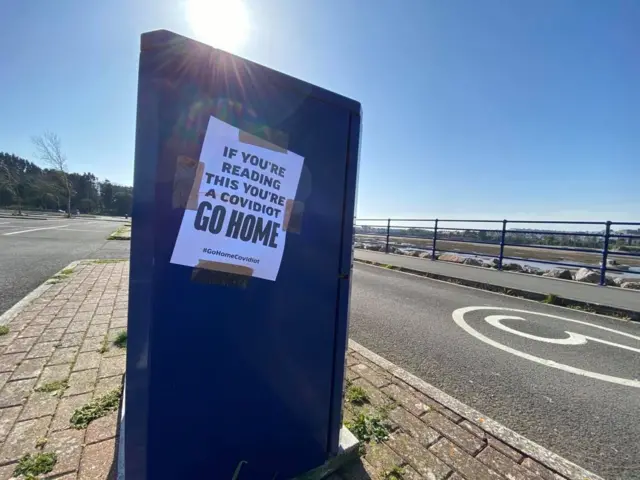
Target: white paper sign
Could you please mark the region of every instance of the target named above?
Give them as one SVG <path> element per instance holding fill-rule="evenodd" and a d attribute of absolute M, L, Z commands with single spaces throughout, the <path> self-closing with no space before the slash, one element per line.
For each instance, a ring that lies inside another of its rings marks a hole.
<path fill-rule="evenodd" d="M 195 267 L 199 265 L 217 270 L 216 265 L 223 264 L 239 266 L 238 272 L 273 281 L 277 278 L 286 242 L 286 233 L 283 229 L 286 202 L 295 198 L 304 158 L 290 151 L 278 151 L 244 142 L 239 139 L 246 133 L 212 116 L 209 121 L 200 157 L 200 170 L 204 166 L 197 196 L 197 208 L 193 197 L 193 209 L 186 208 L 171 259 L 171 263 Z"/>

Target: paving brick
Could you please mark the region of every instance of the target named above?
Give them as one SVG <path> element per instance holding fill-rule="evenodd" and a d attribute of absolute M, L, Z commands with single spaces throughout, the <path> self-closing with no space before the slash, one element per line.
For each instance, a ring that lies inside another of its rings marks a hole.
<path fill-rule="evenodd" d="M 441 404 L 437 402 L 421 392 L 418 391 L 412 387 L 407 385 L 399 379 L 396 383 L 402 386 L 404 386 L 410 391 L 421 401 L 432 409 L 439 412 L 451 420 L 455 423 L 457 423 L 462 420 L 462 417 L 451 410 L 445 407 Z"/>
<path fill-rule="evenodd" d="M 88 319 L 87 321 L 72 321 L 69 325 L 67 329 L 67 333 L 82 333 L 86 332 L 89 327 L 89 323 Z"/>
<path fill-rule="evenodd" d="M 49 325 L 45 333 L 52 332 L 50 331 L 55 330 L 56 334 L 63 335 L 66 329 L 71 322 L 71 317 L 60 318 L 56 317 Z M 62 334 L 58 333 L 59 330 L 62 330 Z"/>
<path fill-rule="evenodd" d="M 11 464 L 0 467 L 0 480 L 15 480 L 13 473 L 16 467 L 16 464 Z"/>
<path fill-rule="evenodd" d="M 115 411 L 108 415 L 95 420 L 87 427 L 86 434 L 86 438 L 85 442 L 89 444 L 98 442 L 112 438 L 116 436 L 118 420 L 119 418 L 119 412 Z"/>
<path fill-rule="evenodd" d="M 521 465 L 536 474 L 540 477 L 545 480 L 564 480 L 564 477 L 552 471 L 534 460 L 530 458 L 525 458 Z"/>
<path fill-rule="evenodd" d="M 20 421 L 32 419 L 47 416 L 53 416 L 55 412 L 59 399 L 58 397 L 46 392 L 33 392 L 28 399 L 19 417 Z"/>
<path fill-rule="evenodd" d="M 0 408 L 3 408 L 20 405 L 24 404 L 35 384 L 36 378 L 21 380 L 6 383 L 0 392 Z"/>
<path fill-rule="evenodd" d="M 107 333 L 108 329 L 108 324 L 104 323 L 105 324 L 92 324 L 87 331 L 87 337 L 93 337 L 98 336 L 102 337 Z"/>
<path fill-rule="evenodd" d="M 117 319 L 112 319 L 112 320 L 109 325 L 110 325 L 110 328 L 126 329 L 128 325 L 127 319 L 125 318 L 115 318 Z"/>
<path fill-rule="evenodd" d="M 488 446 L 492 447 L 513 460 L 518 463 L 523 459 L 524 455 L 507 445 L 501 441 L 489 435 L 488 436 Z"/>
<path fill-rule="evenodd" d="M 78 352 L 79 347 L 75 346 L 74 347 L 58 348 L 54 353 L 47 364 L 52 365 L 64 364 L 73 362 Z"/>
<path fill-rule="evenodd" d="M 90 337 L 85 339 L 83 343 L 80 352 L 88 352 L 92 351 L 97 352 L 102 348 L 103 337 Z"/>
<path fill-rule="evenodd" d="M 81 457 L 85 432 L 81 430 L 71 429 L 67 429 L 53 433 L 49 435 L 47 444 L 45 448 L 46 451 L 56 452 L 57 456 L 57 461 L 53 470 L 48 476 L 59 475 L 68 472 L 72 472 L 78 469 Z"/>
<path fill-rule="evenodd" d="M 127 318 L 128 314 L 128 313 L 127 309 L 115 308 L 112 315 L 113 318 Z"/>
<path fill-rule="evenodd" d="M 73 367 L 73 371 L 87 370 L 89 369 L 98 368 L 102 357 L 99 352 L 85 352 L 79 354 Z"/>
<path fill-rule="evenodd" d="M 359 363 L 351 367 L 357 374 L 366 379 L 376 387 L 379 388 L 389 384 L 391 379 L 387 376 L 378 373 L 363 363 Z"/>
<path fill-rule="evenodd" d="M 48 366 L 44 368 L 41 376 L 38 381 L 37 387 L 40 387 L 49 383 L 59 381 L 63 381 L 67 379 L 69 375 L 70 371 L 70 364 L 66 364 L 64 365 Z"/>
<path fill-rule="evenodd" d="M 7 346 L 4 353 L 7 354 L 9 353 L 28 352 L 39 339 L 36 337 L 31 337 L 27 338 L 18 338 L 8 345 Z"/>
<path fill-rule="evenodd" d="M 402 465 L 402 458 L 387 446 L 383 443 L 373 443 L 368 445 L 367 445 L 365 457 L 364 457 L 367 462 L 371 464 L 378 477 L 384 477 L 385 473 L 393 469 L 394 467 Z"/>
<path fill-rule="evenodd" d="M 352 381 L 358 378 L 360 378 L 358 374 L 351 369 L 347 368 L 345 371 L 345 378 L 350 381 Z"/>
<path fill-rule="evenodd" d="M 73 320 L 75 322 L 90 322 L 93 316 L 93 312 L 83 311 L 79 311 L 74 315 Z"/>
<path fill-rule="evenodd" d="M 121 375 L 125 373 L 126 365 L 126 357 L 122 356 L 117 357 L 109 358 L 102 358 L 98 376 L 101 378 L 116 375 Z"/>
<path fill-rule="evenodd" d="M 62 338 L 60 342 L 60 346 L 63 347 L 79 346 L 82 344 L 84 337 L 84 333 L 79 332 L 77 333 L 65 333 Z"/>
<path fill-rule="evenodd" d="M 113 310 L 111 307 L 101 306 L 100 306 L 96 309 L 95 314 L 100 315 L 111 315 L 111 314 Z"/>
<path fill-rule="evenodd" d="M 108 478 L 114 462 L 115 452 L 115 439 L 106 440 L 106 441 L 86 446 L 83 453 L 80 468 L 78 480 L 103 480 Z"/>
<path fill-rule="evenodd" d="M 4 347 L 8 345 L 14 341 L 17 337 L 19 333 L 19 331 L 14 330 L 14 327 L 12 323 L 10 326 L 10 331 L 7 335 L 0 336 L 0 347 Z"/>
<path fill-rule="evenodd" d="M 480 462 L 448 440 L 443 438 L 429 449 L 434 454 L 450 467 L 461 474 L 468 480 L 503 480 L 503 477 Z"/>
<path fill-rule="evenodd" d="M 64 430 L 70 428 L 70 419 L 74 411 L 87 403 L 91 400 L 91 394 L 88 393 L 84 394 L 74 396 L 62 398 L 60 401 L 50 429 L 52 431 Z"/>
<path fill-rule="evenodd" d="M 0 451 L 0 462 L 5 463 L 17 460 L 26 453 L 30 452 L 34 449 L 36 440 L 41 437 L 45 437 L 51 418 L 50 416 L 16 423 L 13 429 L 4 442 Z"/>
<path fill-rule="evenodd" d="M 77 312 L 89 312 L 93 313 L 97 307 L 97 303 L 90 303 L 84 302 L 80 307 Z"/>
<path fill-rule="evenodd" d="M 35 359 L 26 359 L 21 362 L 19 366 L 17 366 L 12 375 L 10 381 L 31 378 L 37 378 L 41 374 L 44 367 L 47 361 L 47 358 L 37 358 Z"/>
<path fill-rule="evenodd" d="M 35 337 L 39 337 L 44 331 L 47 325 L 34 325 L 25 328 L 19 333 L 18 338 Z"/>
<path fill-rule="evenodd" d="M 352 385 L 362 388 L 367 394 L 369 403 L 374 406 L 379 408 L 384 407 L 389 407 L 392 403 L 391 399 L 385 395 L 378 389 L 377 389 L 370 383 L 362 378 L 358 378 L 352 382 Z"/>
<path fill-rule="evenodd" d="M 401 407 L 397 407 L 389 413 L 389 417 L 405 431 L 418 440 L 423 446 L 427 447 L 436 441 L 440 436 L 440 434 L 428 426 L 418 418 L 414 416 L 402 408 Z"/>
<path fill-rule="evenodd" d="M 395 384 L 392 384 L 380 389 L 386 394 L 397 402 L 414 415 L 418 416 L 430 410 L 430 408 L 422 402 L 414 395 L 410 392 L 402 388 Z"/>
<path fill-rule="evenodd" d="M 88 392 L 92 392 L 95 386 L 97 378 L 98 369 L 93 369 L 91 370 L 85 370 L 71 373 L 69 380 L 69 388 L 65 391 L 64 396 L 70 396 Z"/>
<path fill-rule="evenodd" d="M 31 325 L 44 325 L 48 326 L 54 320 L 55 316 L 56 315 L 50 314 L 45 315 L 43 314 L 39 314 L 35 316 L 31 322 Z M 54 313 L 55 309 L 51 311 Z"/>
<path fill-rule="evenodd" d="M 373 466 L 369 462 L 359 457 L 356 461 L 350 462 L 339 470 L 338 473 L 344 480 L 366 480 L 377 479 L 376 472 Z"/>
<path fill-rule="evenodd" d="M 66 330 L 66 324 L 64 327 L 60 326 L 56 326 L 50 325 L 51 328 L 47 328 L 44 332 L 42 336 L 40 337 L 39 342 L 59 342 L 62 338 Z"/>
<path fill-rule="evenodd" d="M 0 442 L 4 442 L 6 438 L 12 429 L 22 409 L 19 405 L 18 406 L 0 409 Z"/>
<path fill-rule="evenodd" d="M 426 423 L 452 441 L 471 454 L 475 454 L 480 448 L 484 446 L 484 442 L 480 439 L 465 429 L 461 427 L 437 412 L 431 411 L 424 415 L 422 418 Z"/>
<path fill-rule="evenodd" d="M 111 320 L 111 316 L 109 315 L 97 315 L 97 314 L 93 316 L 92 321 L 93 324 L 109 324 Z"/>
<path fill-rule="evenodd" d="M 57 342 L 53 341 L 49 342 L 36 343 L 31 349 L 26 356 L 27 359 L 36 358 L 43 358 L 48 359 L 52 355 L 56 348 Z"/>
<path fill-rule="evenodd" d="M 404 433 L 393 433 L 386 443 L 392 449 L 401 456 L 421 475 L 432 480 L 438 480 L 443 479 L 452 471 L 448 466 L 425 448 L 419 444 L 415 438 L 411 437 Z"/>
<path fill-rule="evenodd" d="M 486 439 L 486 432 L 479 427 L 472 423 L 467 420 L 463 420 L 459 425 L 478 437 L 482 439 Z"/>
<path fill-rule="evenodd" d="M 9 379 L 12 373 L 10 372 L 2 372 L 4 373 L 0 373 L 0 390 L 2 389 Z"/>
<path fill-rule="evenodd" d="M 0 358 L 0 372 L 12 372 L 21 362 L 26 356 L 26 352 L 19 353 L 3 354 Z"/>
<path fill-rule="evenodd" d="M 510 480 L 540 480 L 540 477 L 512 460 L 491 447 L 487 447 L 475 457 L 480 461 L 492 469 L 498 472 Z"/>
<path fill-rule="evenodd" d="M 94 398 L 98 397 L 107 393 L 117 388 L 122 388 L 123 378 L 120 374 L 116 376 L 113 376 L 99 379 L 94 392 Z"/>

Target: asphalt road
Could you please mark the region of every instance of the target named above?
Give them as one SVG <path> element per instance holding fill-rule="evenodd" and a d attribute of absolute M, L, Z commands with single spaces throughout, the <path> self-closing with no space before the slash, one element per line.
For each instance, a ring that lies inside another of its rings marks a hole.
<path fill-rule="evenodd" d="M 0 218 L 0 315 L 43 282 L 73 261 L 86 258 L 121 258 L 129 256 L 129 241 L 107 241 L 106 237 L 123 223 L 96 219 L 68 219 L 60 218 L 45 220 L 31 220 Z"/>
<path fill-rule="evenodd" d="M 500 295 L 355 263 L 352 289 L 350 337 L 361 344 L 504 425 L 559 454 L 607 478 L 623 479 L 640 478 L 640 342 L 640 325 Z M 462 307 L 491 307 L 490 309 L 461 311 Z M 589 323 L 583 324 L 541 315 L 543 314 Z M 499 316 L 516 316 L 522 319 L 505 318 Z M 519 309 L 527 312 L 514 312 L 506 309 Z"/>

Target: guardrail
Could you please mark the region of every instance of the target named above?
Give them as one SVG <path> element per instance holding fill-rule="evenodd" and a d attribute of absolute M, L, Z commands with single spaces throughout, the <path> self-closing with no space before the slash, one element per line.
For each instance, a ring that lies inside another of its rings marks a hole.
<path fill-rule="evenodd" d="M 384 252 L 389 253 L 391 243 L 397 243 L 397 239 L 413 240 L 416 245 L 407 247 L 430 252 L 431 260 L 437 260 L 437 252 L 479 256 L 497 259 L 497 268 L 502 271 L 505 260 L 555 265 L 576 268 L 586 268 L 600 270 L 599 285 L 607 285 L 607 272 L 619 272 L 627 274 L 640 274 L 640 269 L 636 272 L 616 267 L 617 258 L 626 259 L 640 267 L 640 230 L 620 233 L 621 227 L 640 227 L 640 222 L 616 222 L 520 220 L 417 219 L 388 219 L 355 219 L 355 237 L 372 237 L 375 243 L 384 243 Z M 519 225 L 544 225 L 585 226 L 588 231 L 513 228 Z M 527 257 L 505 254 L 505 247 L 510 250 L 531 249 L 555 253 L 546 255 L 554 259 L 545 259 L 543 254 Z M 488 247 L 465 250 L 448 248 L 447 243 L 466 243 L 478 246 L 492 245 L 496 252 L 481 252 Z M 593 263 L 579 263 L 562 258 L 557 262 L 558 252 L 571 252 L 574 257 L 580 254 Z M 467 228 L 450 225 L 472 223 L 483 227 Z M 360 222 L 376 222 L 366 224 Z"/>

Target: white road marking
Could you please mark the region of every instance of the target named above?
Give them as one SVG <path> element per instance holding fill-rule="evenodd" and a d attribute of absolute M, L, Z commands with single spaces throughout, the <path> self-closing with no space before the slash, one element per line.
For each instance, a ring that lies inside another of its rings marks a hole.
<path fill-rule="evenodd" d="M 468 325 L 463 316 L 470 312 L 480 310 L 500 310 L 538 315 L 585 325 L 639 340 L 639 337 L 623 332 L 585 322 L 549 314 L 516 309 L 495 307 L 479 306 L 472 306 L 458 309 L 453 312 L 452 316 L 455 323 L 468 333 L 478 339 L 494 347 L 517 356 L 548 367 L 554 368 L 578 375 L 596 379 L 603 381 L 636 388 L 640 388 L 640 381 L 607 375 L 589 371 L 556 362 L 552 360 L 544 359 L 512 348 L 490 339 Z M 492 322 L 500 324 L 495 315 L 486 317 L 488 318 L 493 317 Z M 589 337 L 585 338 L 596 341 L 596 339 Z M 524 336 L 523 332 L 518 332 L 519 335 Z M 627 348 L 636 351 L 631 346 Z M 602 343 L 606 341 L 597 339 Z M 543 337 L 537 337 L 534 339 L 539 339 Z"/>
<path fill-rule="evenodd" d="M 1 225 L 9 224 L 11 222 L 0 222 L 0 226 Z"/>
<path fill-rule="evenodd" d="M 70 225 L 60 225 L 62 226 L 48 227 L 30 229 L 12 232 L 6 233 L 2 235 L 6 236 L 15 235 L 25 233 L 44 230 L 57 229 L 68 227 Z"/>
<path fill-rule="evenodd" d="M 65 228 L 64 232 L 65 231 L 82 232 L 88 232 L 95 233 L 100 231 L 98 230 L 93 230 L 81 229 Z"/>

